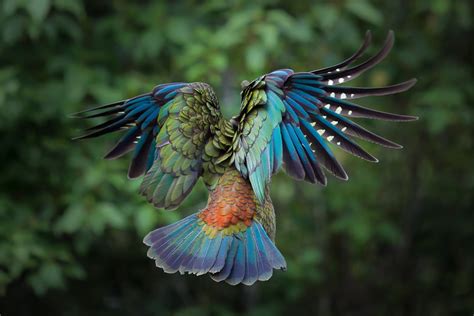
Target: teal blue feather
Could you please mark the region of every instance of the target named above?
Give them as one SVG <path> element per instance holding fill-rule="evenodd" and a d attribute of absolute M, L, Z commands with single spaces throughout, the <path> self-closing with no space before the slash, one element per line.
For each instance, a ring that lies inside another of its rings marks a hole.
<path fill-rule="evenodd" d="M 324 95 L 326 94 L 325 91 L 319 88 L 314 87 L 310 85 L 306 84 L 293 83 L 292 85 L 300 90 L 304 90 L 313 92 L 319 94 Z"/>
<path fill-rule="evenodd" d="M 315 180 L 324 185 L 325 185 L 327 181 L 326 177 L 321 169 L 314 152 L 313 152 L 310 144 L 300 128 L 294 127 L 293 129 L 300 143 L 306 154 L 306 155 L 310 161 L 310 163 L 308 167 L 310 167 L 314 173 L 315 178 L 313 179 Z M 310 181 L 314 183 L 316 181 Z"/>
<path fill-rule="evenodd" d="M 324 148 L 327 154 L 333 157 L 334 157 L 334 154 L 326 143 L 325 141 L 309 122 L 305 121 L 302 121 L 303 126 L 304 125 L 311 135 L 311 136 L 315 138 L 320 145 Z"/>
<path fill-rule="evenodd" d="M 292 106 L 290 106 L 285 100 L 286 106 L 287 104 L 286 109 L 290 119 L 297 124 L 299 124 L 299 118 L 295 111 L 294 110 Z"/>
<path fill-rule="evenodd" d="M 287 108 L 292 108 L 296 111 L 297 111 L 300 116 L 304 119 L 309 119 L 309 115 L 305 109 L 295 101 L 291 98 L 286 98 L 285 101 L 287 104 L 288 105 Z"/>
<path fill-rule="evenodd" d="M 285 107 L 280 97 L 277 96 L 274 91 L 271 90 L 267 91 L 267 93 L 268 103 L 275 107 L 275 109 L 280 110 L 278 111 L 283 112 L 285 111 Z"/>
<path fill-rule="evenodd" d="M 221 244 L 216 256 L 215 261 L 209 272 L 210 273 L 214 274 L 222 270 L 225 264 L 226 259 L 230 245 L 234 237 L 230 236 L 221 236 L 222 239 Z"/>
<path fill-rule="evenodd" d="M 316 111 L 318 110 L 317 106 L 312 103 L 308 100 L 303 97 L 297 93 L 295 92 L 296 90 L 295 91 L 290 91 L 287 93 L 288 97 L 289 97 L 295 101 L 311 110 Z"/>
<path fill-rule="evenodd" d="M 227 284 L 234 285 L 241 283 L 245 277 L 246 267 L 246 246 L 244 242 L 239 242 L 237 251 L 235 256 L 234 261 L 231 272 L 226 280 Z M 243 235 L 237 238 L 245 238 Z"/>
<path fill-rule="evenodd" d="M 245 277 L 241 282 L 246 285 L 251 285 L 257 281 L 259 276 L 257 257 L 256 245 L 253 239 L 252 229 L 248 229 L 245 233 L 246 245 L 246 263 L 245 270 L 246 272 Z"/>
<path fill-rule="evenodd" d="M 313 146 L 311 147 L 315 149 L 315 153 L 322 165 L 334 175 L 341 179 L 347 180 L 348 177 L 346 173 L 343 168 L 337 160 L 333 153 L 325 141 L 313 127 L 309 122 L 303 120 L 302 123 L 303 132 L 307 135 L 308 140 L 312 142 Z"/>
<path fill-rule="evenodd" d="M 274 151 L 273 152 L 274 158 L 273 169 L 273 173 L 275 173 L 281 166 L 283 159 L 283 151 L 282 144 L 281 131 L 279 126 L 277 126 L 274 130 L 273 134 L 272 135 L 272 140 L 271 142 L 273 146 Z"/>
<path fill-rule="evenodd" d="M 125 119 L 134 117 L 136 115 L 142 113 L 142 111 L 143 111 L 150 108 L 153 104 L 147 100 L 148 101 L 140 102 L 142 103 L 137 103 L 136 107 L 135 107 L 129 112 L 125 115 Z"/>
<path fill-rule="evenodd" d="M 152 115 L 154 112 L 156 116 L 157 114 L 158 116 L 159 108 L 157 110 L 156 106 L 150 106 L 150 108 L 145 111 L 136 119 L 136 123 L 141 126 L 145 127 L 144 121 L 145 121 L 151 117 L 151 119 L 153 119 Z"/>
<path fill-rule="evenodd" d="M 238 250 L 239 240 L 235 238 L 232 238 L 224 265 L 221 271 L 218 272 L 210 275 L 213 280 L 218 282 L 226 280 L 232 272 L 232 268 L 234 263 L 234 259 Z"/>
<path fill-rule="evenodd" d="M 292 90 L 298 95 L 312 102 L 310 103 L 313 105 L 321 104 L 321 101 L 317 98 L 303 90 L 297 89 Z"/>
<path fill-rule="evenodd" d="M 313 183 L 316 182 L 316 178 L 312 166 L 300 141 L 297 136 L 295 131 L 295 127 L 291 124 L 285 124 L 286 126 L 292 142 L 295 148 L 304 170 L 305 175 L 305 179 L 306 179 Z"/>

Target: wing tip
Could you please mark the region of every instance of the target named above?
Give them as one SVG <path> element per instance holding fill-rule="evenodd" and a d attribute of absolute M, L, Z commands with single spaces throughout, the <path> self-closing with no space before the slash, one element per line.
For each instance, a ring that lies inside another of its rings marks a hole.
<path fill-rule="evenodd" d="M 370 29 L 366 30 L 363 43 L 361 47 L 357 52 L 358 53 L 362 52 L 360 51 L 365 51 L 366 48 L 371 44 L 372 38 L 372 33 Z"/>
<path fill-rule="evenodd" d="M 386 37 L 384 45 L 382 47 L 381 52 L 385 52 L 385 54 L 381 53 L 385 56 L 390 52 L 393 47 L 395 39 L 394 32 L 393 30 L 389 30 Z"/>
<path fill-rule="evenodd" d="M 387 142 L 383 144 L 379 144 L 380 146 L 391 149 L 403 149 L 403 147 L 402 145 L 389 140 L 387 140 Z"/>
<path fill-rule="evenodd" d="M 80 113 L 82 112 L 76 112 L 68 114 L 65 116 L 70 119 L 77 119 L 81 118 Z"/>
<path fill-rule="evenodd" d="M 128 100 L 122 100 L 99 106 L 92 107 L 81 111 L 72 113 L 67 115 L 68 117 L 73 118 L 88 118 L 83 116 L 86 113 L 92 112 L 93 111 L 105 109 L 120 105 L 122 105 Z"/>
<path fill-rule="evenodd" d="M 404 91 L 409 90 L 411 88 L 418 82 L 418 79 L 416 78 L 412 78 L 400 84 L 404 86 L 405 90 L 401 90 Z"/>
<path fill-rule="evenodd" d="M 387 34 L 386 40 L 388 41 L 386 42 L 391 42 L 393 44 L 395 37 L 395 32 L 391 29 L 390 29 Z"/>
<path fill-rule="evenodd" d="M 348 181 L 349 179 L 349 177 L 347 173 L 345 173 L 344 176 L 337 176 L 337 178 L 344 181 Z"/>
<path fill-rule="evenodd" d="M 89 134 L 85 134 L 83 135 L 76 136 L 71 138 L 72 141 L 78 141 L 82 140 L 93 137 Z"/>
<path fill-rule="evenodd" d="M 393 117 L 392 121 L 408 122 L 411 121 L 415 121 L 419 120 L 419 116 L 405 115 L 398 114 L 388 113 L 394 115 L 394 119 Z"/>

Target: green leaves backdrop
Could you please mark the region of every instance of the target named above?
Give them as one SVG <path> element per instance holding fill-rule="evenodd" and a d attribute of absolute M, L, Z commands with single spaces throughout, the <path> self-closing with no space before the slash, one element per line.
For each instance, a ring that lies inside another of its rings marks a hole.
<path fill-rule="evenodd" d="M 0 314 L 4 315 L 30 315 L 39 311 L 51 315 L 299 315 L 467 315 L 474 305 L 474 174 L 472 170 L 474 123 L 472 1 L 390 1 L 386 0 L 290 1 L 160 1 L 2 0 L 0 6 Z M 395 30 L 397 42 L 392 53 L 385 62 L 355 84 L 379 86 L 415 77 L 420 81 L 410 92 L 392 97 L 367 99 L 366 104 L 377 108 L 420 116 L 421 120 L 403 125 L 365 122 L 372 129 L 406 146 L 401 152 L 363 144 L 382 161 L 373 165 L 347 156 L 341 157 L 351 178 L 348 183 L 332 178 L 326 188 L 296 182 L 281 174 L 273 180 L 272 195 L 278 215 L 277 241 L 288 262 L 288 273 L 277 273 L 272 280 L 250 288 L 217 284 L 205 277 L 167 275 L 154 267 L 141 240 L 149 230 L 171 222 L 205 205 L 207 191 L 201 184 L 176 212 L 157 211 L 137 194 L 139 182 L 126 180 L 127 159 L 109 162 L 100 159 L 115 138 L 76 143 L 71 140 L 85 124 L 68 118 L 69 114 L 89 106 L 126 98 L 149 91 L 155 84 L 174 81 L 205 81 L 216 87 L 225 114 L 230 117 L 238 111 L 240 82 L 283 66 L 305 71 L 335 63 L 353 53 L 369 28 L 375 35 L 373 53 L 389 29 Z"/>

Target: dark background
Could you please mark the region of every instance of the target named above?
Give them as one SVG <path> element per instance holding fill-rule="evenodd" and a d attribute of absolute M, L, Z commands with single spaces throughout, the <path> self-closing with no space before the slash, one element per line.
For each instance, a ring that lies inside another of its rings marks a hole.
<path fill-rule="evenodd" d="M 474 119 L 472 1 L 355 1 L 177 1 L 167 4 L 152 1 L 4 0 L 0 2 L 0 312 L 2 316 L 25 315 L 470 315 L 474 312 L 474 194 L 473 149 Z M 387 31 L 392 28 L 397 35 L 393 53 L 379 66 L 355 81 L 354 85 L 380 86 L 416 77 L 420 80 L 411 91 L 394 96 L 364 99 L 361 103 L 375 108 L 420 116 L 420 121 L 410 123 L 358 122 L 406 147 L 400 152 L 362 144 L 380 159 L 380 164 L 371 164 L 344 154 L 339 155 L 351 177 L 348 183 L 331 178 L 326 188 L 296 182 L 281 173 L 273 181 L 272 194 L 278 218 L 277 244 L 288 261 L 288 272 L 276 272 L 271 280 L 249 287 L 214 283 L 209 277 L 166 275 L 147 257 L 142 238 L 147 232 L 204 207 L 207 193 L 201 184 L 176 212 L 155 211 L 137 192 L 140 181 L 126 180 L 127 159 L 109 162 L 100 159 L 117 135 L 87 142 L 74 142 L 70 139 L 92 123 L 68 119 L 68 114 L 90 106 L 119 100 L 150 91 L 155 84 L 174 81 L 206 81 L 215 87 L 227 118 L 238 111 L 240 82 L 283 66 L 305 71 L 331 65 L 350 55 L 359 45 L 367 28 L 374 33 L 372 53 L 382 44 Z"/>

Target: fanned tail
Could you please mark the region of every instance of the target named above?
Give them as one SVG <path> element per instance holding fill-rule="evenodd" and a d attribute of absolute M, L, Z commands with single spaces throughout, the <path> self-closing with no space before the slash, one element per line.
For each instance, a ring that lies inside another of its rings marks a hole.
<path fill-rule="evenodd" d="M 235 232 L 231 233 L 227 230 L 216 230 L 207 225 L 197 214 L 193 214 L 173 224 L 152 231 L 144 238 L 144 243 L 149 246 L 148 256 L 156 261 L 156 266 L 161 268 L 168 273 L 174 273 L 178 272 L 199 275 L 210 274 L 211 278 L 217 282 L 224 281 L 232 285 L 240 284 L 251 285 L 258 281 L 269 280 L 273 273 L 273 269 L 286 270 L 286 262 L 259 222 L 255 219 L 248 228 L 243 224 L 235 226 Z"/>

